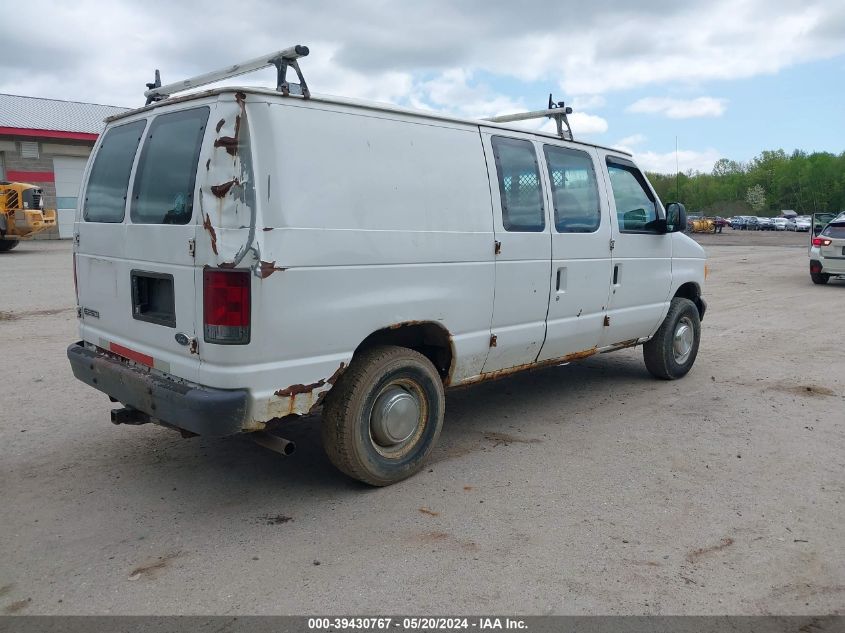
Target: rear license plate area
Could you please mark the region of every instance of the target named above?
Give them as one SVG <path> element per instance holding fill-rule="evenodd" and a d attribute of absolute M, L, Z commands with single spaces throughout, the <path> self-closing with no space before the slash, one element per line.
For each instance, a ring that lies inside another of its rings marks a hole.
<path fill-rule="evenodd" d="M 174 328 L 176 327 L 174 285 L 173 276 L 169 274 L 132 270 L 131 277 L 133 319 Z"/>

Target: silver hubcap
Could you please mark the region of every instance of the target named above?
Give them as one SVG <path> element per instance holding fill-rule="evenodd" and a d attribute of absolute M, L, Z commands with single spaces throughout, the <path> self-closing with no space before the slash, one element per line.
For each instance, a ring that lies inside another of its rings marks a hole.
<path fill-rule="evenodd" d="M 679 364 L 684 364 L 688 359 L 692 351 L 694 340 L 694 329 L 691 320 L 687 317 L 682 317 L 679 321 L 675 329 L 673 339 L 673 354 L 675 361 Z"/>
<path fill-rule="evenodd" d="M 376 399 L 371 415 L 370 424 L 372 437 L 377 444 L 383 447 L 392 447 L 409 439 L 415 432 L 420 424 L 421 410 L 418 400 L 413 394 L 397 385 L 390 385 Z"/>

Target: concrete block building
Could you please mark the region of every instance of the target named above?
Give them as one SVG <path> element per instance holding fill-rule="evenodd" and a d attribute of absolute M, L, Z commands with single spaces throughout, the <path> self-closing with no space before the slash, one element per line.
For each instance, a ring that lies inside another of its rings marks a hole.
<path fill-rule="evenodd" d="M 41 186 L 44 192 L 44 207 L 58 209 L 58 228 L 36 236 L 48 239 L 72 237 L 72 223 L 78 200 L 79 189 L 85 166 L 94 144 L 104 127 L 104 118 L 126 110 L 120 107 L 5 94 L 0 94 L 0 180 L 27 182 Z"/>

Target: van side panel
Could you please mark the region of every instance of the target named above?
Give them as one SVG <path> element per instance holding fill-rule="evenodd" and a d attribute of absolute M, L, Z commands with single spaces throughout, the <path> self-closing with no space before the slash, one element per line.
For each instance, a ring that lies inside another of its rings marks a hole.
<path fill-rule="evenodd" d="M 200 383 L 218 387 L 249 386 L 253 393 L 253 419 L 257 422 L 290 413 L 305 413 L 351 359 L 356 347 L 371 333 L 400 323 L 424 321 L 439 324 L 450 333 L 455 358 L 452 384 L 479 373 L 488 352 L 494 287 L 494 245 L 490 191 L 478 127 L 435 122 L 415 117 L 312 102 L 272 100 L 258 104 L 248 96 L 245 117 L 252 140 L 258 214 L 255 240 L 262 264 L 252 283 L 252 343 L 244 346 L 203 346 Z"/>

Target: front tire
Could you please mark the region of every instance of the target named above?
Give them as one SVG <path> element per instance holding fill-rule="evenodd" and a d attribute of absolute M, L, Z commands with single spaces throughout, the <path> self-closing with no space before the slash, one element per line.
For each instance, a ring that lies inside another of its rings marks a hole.
<path fill-rule="evenodd" d="M 328 395 L 323 413 L 322 438 L 324 449 L 331 462 L 348 476 L 374 486 L 386 486 L 405 479 L 419 471 L 436 443 L 443 425 L 445 402 L 443 382 L 436 369 L 426 357 L 416 351 L 396 346 L 379 346 L 364 351 L 357 355 Z"/>
<path fill-rule="evenodd" d="M 12 250 L 18 246 L 20 242 L 19 240 L 14 240 L 0 239 L 0 252 L 4 252 Z"/>
<path fill-rule="evenodd" d="M 694 303 L 688 299 L 677 297 L 672 300 L 668 314 L 652 339 L 643 345 L 643 354 L 646 367 L 653 376 L 666 380 L 679 379 L 688 373 L 695 361 L 699 347 L 701 330 L 699 313 Z"/>

